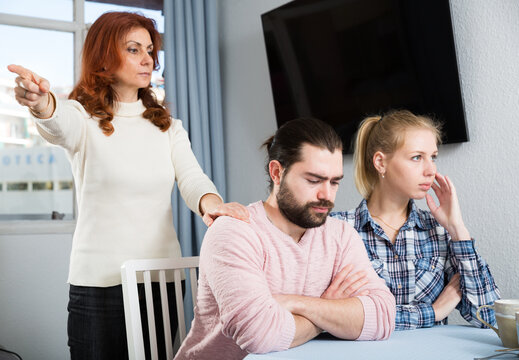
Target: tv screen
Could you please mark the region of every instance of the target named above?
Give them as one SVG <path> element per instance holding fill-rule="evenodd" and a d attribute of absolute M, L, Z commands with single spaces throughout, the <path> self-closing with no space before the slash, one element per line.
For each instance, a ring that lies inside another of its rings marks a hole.
<path fill-rule="evenodd" d="M 296 0 L 262 15 L 262 21 L 278 127 L 296 117 L 312 117 L 320 119 L 332 125 L 342 138 L 345 152 L 352 152 L 352 141 L 361 120 L 368 115 L 379 115 L 391 109 L 407 109 L 417 114 L 429 115 L 443 123 L 443 143 L 466 142 L 468 137 L 460 86 L 449 4 L 449 0 Z"/>

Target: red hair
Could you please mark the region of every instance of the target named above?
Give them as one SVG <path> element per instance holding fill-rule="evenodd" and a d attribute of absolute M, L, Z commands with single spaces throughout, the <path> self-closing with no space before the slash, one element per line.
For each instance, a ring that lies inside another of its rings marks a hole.
<path fill-rule="evenodd" d="M 161 45 L 160 34 L 156 29 L 154 20 L 136 13 L 126 12 L 107 12 L 100 16 L 92 25 L 87 34 L 82 52 L 82 66 L 80 80 L 68 97 L 81 103 L 87 112 L 98 119 L 100 128 L 107 137 L 112 134 L 114 129 L 111 123 L 114 115 L 113 106 L 116 100 L 116 94 L 111 85 L 116 81 L 114 74 L 122 65 L 123 61 L 121 53 L 121 43 L 132 29 L 143 28 L 149 32 L 153 45 L 152 56 L 155 70 L 159 68 L 158 57 L 158 50 Z M 138 90 L 138 95 L 146 109 L 142 116 L 149 120 L 162 131 L 166 131 L 171 124 L 170 114 L 167 109 L 160 105 L 151 89 L 151 84 Z"/>

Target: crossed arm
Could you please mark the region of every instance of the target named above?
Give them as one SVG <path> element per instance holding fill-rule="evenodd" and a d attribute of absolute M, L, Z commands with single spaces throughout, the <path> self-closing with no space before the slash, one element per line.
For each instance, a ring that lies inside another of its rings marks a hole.
<path fill-rule="evenodd" d="M 368 282 L 365 271 L 353 272 L 353 265 L 349 264 L 344 267 L 335 277 L 330 285 L 320 298 L 297 295 L 273 295 L 274 299 L 282 306 L 293 314 L 296 326 L 296 332 L 291 347 L 300 345 L 312 339 L 324 330 L 339 338 L 348 339 L 355 339 L 359 337 L 364 323 L 364 309 L 361 301 L 352 294 L 365 295 L 369 294 L 368 290 L 357 291 Z"/>
<path fill-rule="evenodd" d="M 339 338 L 351 340 L 357 339 L 360 335 L 362 331 L 364 323 L 364 309 L 362 303 L 358 298 L 354 297 L 347 299 L 341 299 L 333 300 L 301 296 L 297 295 L 275 296 L 275 299 L 294 315 L 296 323 L 296 332 L 291 347 L 297 346 L 310 340 L 320 333 L 322 329 Z"/>
<path fill-rule="evenodd" d="M 247 223 L 228 218 L 219 218 L 209 229 L 203 242 L 201 254 L 201 268 L 217 304 L 223 334 L 232 339 L 241 349 L 254 353 L 260 353 L 283 350 L 303 343 L 325 330 L 336 336 L 346 339 L 378 340 L 387 338 L 394 328 L 395 310 L 394 298 L 385 285 L 372 268 L 361 240 L 356 238 L 355 250 L 348 248 L 346 257 L 338 256 L 341 262 L 336 268 L 343 269 L 336 273 L 334 279 L 325 292 L 319 297 L 271 293 L 272 285 L 265 275 L 265 255 L 258 236 Z M 366 275 L 364 279 L 360 279 L 363 273 L 358 271 L 365 271 Z"/>
<path fill-rule="evenodd" d="M 324 330 L 339 338 L 353 340 L 359 338 L 363 330 L 366 317 L 364 303 L 370 304 L 371 300 L 368 296 L 371 292 L 364 287 L 370 282 L 363 270 L 354 273 L 354 266 L 350 263 L 337 273 L 330 285 L 320 298 L 297 295 L 273 295 L 274 299 L 282 306 L 293 314 L 296 325 L 295 335 L 291 347 L 300 345 L 312 339 Z M 386 338 L 390 333 L 385 334 L 371 339 Z M 372 294 L 376 294 L 379 290 L 374 290 Z"/>

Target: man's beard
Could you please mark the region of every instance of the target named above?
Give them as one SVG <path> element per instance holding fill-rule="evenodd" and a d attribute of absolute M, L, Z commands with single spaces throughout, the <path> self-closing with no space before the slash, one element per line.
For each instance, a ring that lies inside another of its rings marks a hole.
<path fill-rule="evenodd" d="M 282 214 L 290 221 L 299 227 L 307 229 L 310 228 L 318 227 L 324 224 L 335 203 L 327 200 L 323 200 L 315 202 L 309 202 L 303 205 L 299 204 L 283 179 L 282 179 L 278 193 L 276 197 L 277 199 L 278 206 Z M 325 213 L 317 213 L 312 210 L 312 207 L 327 207 L 328 211 Z"/>

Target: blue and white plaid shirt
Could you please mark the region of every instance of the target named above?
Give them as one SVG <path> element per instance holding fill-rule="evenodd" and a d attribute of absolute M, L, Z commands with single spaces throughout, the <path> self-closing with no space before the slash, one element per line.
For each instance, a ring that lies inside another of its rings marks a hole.
<path fill-rule="evenodd" d="M 410 212 L 407 220 L 398 233 L 393 245 L 379 225 L 371 216 L 365 199 L 355 210 L 344 212 L 334 212 L 330 216 L 350 222 L 359 233 L 365 244 L 368 255 L 377 274 L 384 280 L 396 299 L 396 330 L 412 329 L 433 326 L 442 322 L 435 322 L 435 315 L 432 305 L 454 274 L 459 272 L 462 298 L 457 307 L 464 319 L 477 327 L 485 327 L 476 317 L 476 311 L 479 306 L 492 303 L 501 297 L 487 265 L 475 249 L 473 240 L 451 241 L 450 235 L 434 218 L 430 212 L 419 209 L 413 200 L 410 201 Z M 484 308 L 480 313 L 481 317 L 490 324 L 495 324 L 494 310 Z M 446 318 L 443 323 L 448 323 Z"/>

